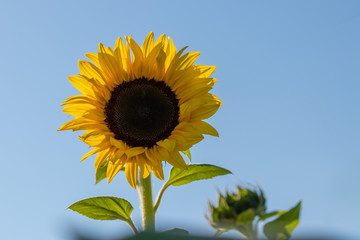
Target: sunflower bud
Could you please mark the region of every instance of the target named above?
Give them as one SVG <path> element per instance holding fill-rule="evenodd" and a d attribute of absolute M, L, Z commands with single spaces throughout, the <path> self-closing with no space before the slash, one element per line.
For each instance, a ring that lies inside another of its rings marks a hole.
<path fill-rule="evenodd" d="M 251 235 L 256 234 L 256 229 L 253 228 L 252 223 L 256 216 L 260 216 L 264 214 L 266 210 L 266 205 L 265 207 L 266 200 L 263 192 L 261 188 L 255 189 L 244 188 L 237 186 L 237 192 L 231 193 L 228 192 L 224 195 L 220 193 L 219 194 L 218 206 L 216 208 L 213 204 L 209 203 L 209 211 L 210 215 L 208 219 L 210 223 L 213 227 L 222 231 L 226 231 L 231 229 L 235 229 L 241 232 L 247 236 Z"/>

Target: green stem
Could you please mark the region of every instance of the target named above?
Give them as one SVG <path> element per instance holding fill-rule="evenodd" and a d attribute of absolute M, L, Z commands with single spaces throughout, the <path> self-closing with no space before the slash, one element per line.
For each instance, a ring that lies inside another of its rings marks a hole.
<path fill-rule="evenodd" d="M 258 222 L 254 222 L 256 223 L 252 226 L 253 228 L 252 227 L 253 238 L 256 240 L 258 239 Z"/>
<path fill-rule="evenodd" d="M 252 222 L 251 224 L 240 227 L 238 227 L 238 231 L 243 238 L 250 240 L 258 240 L 257 225 L 253 226 Z"/>
<path fill-rule="evenodd" d="M 152 191 L 151 180 L 151 176 L 150 174 L 147 178 L 143 179 L 140 176 L 140 182 L 138 186 L 138 192 L 140 200 L 141 209 L 142 215 L 142 221 L 143 231 L 155 231 L 155 214 L 153 206 Z"/>

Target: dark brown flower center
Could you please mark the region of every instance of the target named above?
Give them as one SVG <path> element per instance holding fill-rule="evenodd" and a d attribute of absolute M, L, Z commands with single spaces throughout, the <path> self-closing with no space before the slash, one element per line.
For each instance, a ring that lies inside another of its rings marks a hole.
<path fill-rule="evenodd" d="M 178 124 L 179 112 L 178 100 L 172 90 L 163 82 L 152 79 L 140 78 L 129 82 L 125 82 L 115 87 L 111 94 L 111 97 L 105 108 L 106 122 L 111 131 L 115 134 L 115 138 L 123 141 L 131 147 L 152 147 L 159 141 L 167 138 Z"/>

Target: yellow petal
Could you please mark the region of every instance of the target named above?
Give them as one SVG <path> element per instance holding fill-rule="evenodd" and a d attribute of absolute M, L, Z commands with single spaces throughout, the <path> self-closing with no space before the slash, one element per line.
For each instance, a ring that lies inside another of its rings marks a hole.
<path fill-rule="evenodd" d="M 98 67 L 100 67 L 100 66 L 98 58 L 98 54 L 96 53 L 86 53 L 85 56 L 94 64 Z"/>
<path fill-rule="evenodd" d="M 159 179 L 162 180 L 164 180 L 163 166 L 161 164 L 158 166 L 153 166 L 152 169 L 153 174 Z"/>
<path fill-rule="evenodd" d="M 72 75 L 74 76 L 69 76 L 68 79 L 74 87 L 78 89 L 78 90 L 84 94 L 92 96 L 94 96 L 94 92 L 92 86 L 93 88 L 93 84 L 86 79 L 81 76 L 77 75 Z"/>
<path fill-rule="evenodd" d="M 128 38 L 128 44 L 129 44 L 134 57 L 133 62 L 138 61 L 142 61 L 144 57 L 143 54 L 142 50 L 141 49 L 137 43 L 133 40 L 130 38 Z"/>
<path fill-rule="evenodd" d="M 181 100 L 181 104 L 189 100 L 196 98 L 205 94 L 209 92 L 212 88 L 212 87 L 214 80 L 212 79 L 204 79 L 203 78 L 204 82 L 200 82 L 200 81 L 195 83 L 195 82 L 190 85 L 186 86 L 183 86 L 183 87 L 179 89 L 178 87 L 177 92 L 181 92 L 181 94 L 178 94 L 182 101 Z"/>
<path fill-rule="evenodd" d="M 105 141 L 108 147 L 109 145 L 110 147 L 109 141 L 109 137 L 105 135 L 97 135 L 86 138 L 80 137 L 78 138 L 83 141 L 85 143 L 92 147 L 100 147 Z"/>
<path fill-rule="evenodd" d="M 91 109 L 96 109 L 96 106 L 93 105 L 89 103 L 82 103 L 80 104 L 69 104 L 65 106 L 64 107 L 62 111 L 65 113 L 75 116 L 83 116 L 85 112 L 89 111 Z"/>
<path fill-rule="evenodd" d="M 109 156 L 111 152 L 110 149 L 106 149 L 102 151 L 97 154 L 95 161 L 95 170 L 97 171 L 102 164 L 106 161 Z"/>
<path fill-rule="evenodd" d="M 170 156 L 169 152 L 164 148 L 159 146 L 155 146 L 153 147 L 154 155 L 161 161 L 168 161 L 168 160 Z"/>
<path fill-rule="evenodd" d="M 122 168 L 125 164 L 127 162 L 122 159 L 117 159 L 117 160 L 113 162 L 114 161 L 109 161 L 108 163 L 106 176 L 107 176 L 108 183 L 110 183 L 114 177 Z"/>
<path fill-rule="evenodd" d="M 191 114 L 191 119 L 195 120 L 199 120 L 206 119 L 210 117 L 215 114 L 220 106 L 220 104 L 208 104 L 193 110 L 195 111 L 193 111 Z"/>
<path fill-rule="evenodd" d="M 151 76 L 154 71 L 153 66 L 157 63 L 157 59 L 162 48 L 162 46 L 161 44 L 157 44 L 148 55 L 145 62 L 146 62 L 146 66 L 148 66 L 148 69 L 143 72 L 145 72 L 145 76 Z"/>
<path fill-rule="evenodd" d="M 142 179 L 147 178 L 149 176 L 151 169 L 150 165 L 146 163 L 146 162 L 142 157 L 138 155 L 137 157 L 136 155 L 136 160 L 140 168 L 140 175 Z"/>
<path fill-rule="evenodd" d="M 92 150 L 87 153 L 81 158 L 80 162 L 81 162 L 90 156 L 94 154 L 95 154 L 101 150 L 98 148 L 96 148 Z"/>
<path fill-rule="evenodd" d="M 138 78 L 143 77 L 143 68 L 142 66 L 144 58 L 143 53 L 141 49 L 137 43 L 129 37 L 127 37 L 127 42 L 131 49 L 132 57 L 131 74 L 130 78 L 134 79 Z"/>
<path fill-rule="evenodd" d="M 175 151 L 171 153 L 170 152 L 170 156 L 168 160 L 166 161 L 168 162 L 175 167 L 185 170 L 187 170 L 187 166 L 183 158 L 179 152 Z"/>
<path fill-rule="evenodd" d="M 176 54 L 176 48 L 173 43 L 172 39 L 169 37 L 168 36 L 169 41 L 167 45 L 166 52 L 167 57 L 166 58 L 165 65 L 165 69 L 167 70 L 174 57 Z"/>
<path fill-rule="evenodd" d="M 62 106 L 68 104 L 83 104 L 81 103 L 87 104 L 91 104 L 95 106 L 96 107 L 101 107 L 104 105 L 98 101 L 93 97 L 85 95 L 76 95 L 71 97 L 70 97 L 65 100 L 61 105 Z"/>
<path fill-rule="evenodd" d="M 199 142 L 204 138 L 200 131 L 198 131 L 188 123 L 180 123 L 173 131 L 169 139 L 175 140 L 176 142 L 176 148 L 174 148 L 178 151 L 183 151 L 188 149 L 194 145 L 195 144 Z"/>
<path fill-rule="evenodd" d="M 196 121 L 191 124 L 197 129 L 204 134 L 215 136 L 219 137 L 219 135 L 216 129 L 209 124 L 203 121 Z"/>
<path fill-rule="evenodd" d="M 102 73 L 100 69 L 91 63 L 87 61 L 81 60 L 79 60 L 78 64 L 79 66 L 80 74 L 90 79 L 95 79 L 99 81 L 100 83 L 105 84 L 104 78 Z"/>
<path fill-rule="evenodd" d="M 111 47 L 107 47 L 106 49 L 106 53 L 112 56 L 114 55 L 114 51 Z"/>
<path fill-rule="evenodd" d="M 125 155 L 126 154 L 128 158 L 131 158 L 135 156 L 145 152 L 145 148 L 143 147 L 132 147 L 128 149 L 125 151 Z"/>
<path fill-rule="evenodd" d="M 101 129 L 99 130 L 88 130 L 81 136 L 84 140 L 85 139 L 92 136 L 101 135 L 113 136 L 113 133 L 109 131 L 105 131 Z"/>
<path fill-rule="evenodd" d="M 164 70 L 166 58 L 166 53 L 161 49 L 156 59 L 157 64 L 158 68 L 157 75 L 154 74 L 157 79 L 163 79 L 163 74 L 165 74 Z"/>
<path fill-rule="evenodd" d="M 152 50 L 154 46 L 154 33 L 152 32 L 150 32 L 145 39 L 143 44 L 141 48 L 146 58 L 148 55 Z"/>
<path fill-rule="evenodd" d="M 211 94 L 205 94 L 201 97 L 192 99 L 187 102 L 180 105 L 180 120 L 184 118 L 185 119 L 191 118 L 191 120 L 201 120 L 206 119 L 212 116 L 218 109 L 221 105 L 221 103 L 213 99 L 212 98 Z"/>
<path fill-rule="evenodd" d="M 121 141 L 111 137 L 110 140 L 111 145 L 114 146 L 120 150 L 125 151 L 127 148 L 126 144 Z"/>
<path fill-rule="evenodd" d="M 151 163 L 153 166 L 157 166 L 162 162 L 154 155 L 154 151 L 151 147 L 151 149 L 146 148 L 145 153 L 145 154 L 147 158 Z"/>
<path fill-rule="evenodd" d="M 179 58 L 184 51 L 186 50 L 187 46 L 178 51 L 171 60 L 167 69 L 166 68 L 167 72 L 165 81 L 169 83 L 171 86 L 174 79 L 172 77 L 173 74 L 175 70 L 175 68 Z"/>
<path fill-rule="evenodd" d="M 200 77 L 202 78 L 206 78 L 210 77 L 211 74 L 215 71 L 217 67 L 215 66 L 198 65 L 194 65 L 195 70 L 200 71 L 198 72 L 202 72 L 201 73 Z"/>
<path fill-rule="evenodd" d="M 187 102 L 180 105 L 180 112 L 179 121 L 181 122 L 185 121 L 189 121 L 191 116 L 191 113 L 193 108 L 191 102 Z"/>
<path fill-rule="evenodd" d="M 200 53 L 201 52 L 190 52 L 185 54 L 180 58 L 179 59 L 176 64 L 176 69 L 179 70 L 185 69 L 190 67 L 196 60 L 199 57 Z"/>
<path fill-rule="evenodd" d="M 130 66 L 131 66 L 131 62 L 129 50 L 129 47 L 126 47 L 121 37 L 119 37 L 116 42 L 115 45 L 114 57 L 115 57 L 125 71 L 129 72 Z"/>
<path fill-rule="evenodd" d="M 126 163 L 125 170 L 125 175 L 127 179 L 127 180 L 132 187 L 136 189 L 136 187 L 138 176 L 138 166 L 135 159 L 131 159 Z"/>
<path fill-rule="evenodd" d="M 88 109 L 82 113 L 84 114 L 80 115 L 85 118 L 90 119 L 97 121 L 105 121 L 106 117 L 105 114 L 101 109 L 91 108 L 92 109 Z"/>
<path fill-rule="evenodd" d="M 124 79 L 123 75 L 123 69 L 121 69 L 119 65 L 113 56 L 108 53 L 106 48 L 100 43 L 99 44 L 98 52 L 99 62 L 103 71 L 107 78 L 107 83 L 111 85 L 112 87 L 115 83 L 118 84 L 122 82 L 120 81 Z"/>
<path fill-rule="evenodd" d="M 95 122 L 95 121 L 83 118 L 74 118 L 74 119 L 63 124 L 58 130 L 58 131 L 65 130 L 71 130 L 75 131 L 80 130 L 87 130 L 87 127 L 90 127 L 95 125 L 102 124 Z"/>
<path fill-rule="evenodd" d="M 176 91 L 180 88 L 185 87 L 183 86 L 191 87 L 192 85 L 197 83 L 197 79 L 201 76 L 201 72 L 195 70 L 191 68 L 186 68 L 188 69 L 179 70 L 175 71 L 173 75 L 172 76 L 173 80 L 172 81 L 171 88 L 175 90 Z"/>
<path fill-rule="evenodd" d="M 163 46 L 164 47 L 166 47 L 167 42 L 167 38 L 165 34 L 163 34 L 159 37 L 158 38 L 155 43 L 155 46 L 159 44 Z"/>
<path fill-rule="evenodd" d="M 158 142 L 157 141 L 157 145 L 158 145 L 164 148 L 170 152 L 172 152 L 174 149 L 176 145 L 176 141 L 167 139 L 163 139 L 165 140 L 162 140 Z"/>
<path fill-rule="evenodd" d="M 201 99 L 202 100 L 210 104 L 220 104 L 220 106 L 224 105 L 222 104 L 220 99 L 216 96 L 212 94 L 209 93 L 205 95 L 200 97 Z"/>

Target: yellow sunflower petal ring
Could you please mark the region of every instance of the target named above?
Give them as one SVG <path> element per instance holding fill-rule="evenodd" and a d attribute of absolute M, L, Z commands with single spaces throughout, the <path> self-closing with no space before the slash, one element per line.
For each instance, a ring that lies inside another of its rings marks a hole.
<path fill-rule="evenodd" d="M 186 48 L 177 51 L 170 37 L 163 35 L 154 42 L 154 33 L 149 33 L 141 47 L 130 37 L 126 37 L 126 45 L 121 37 L 117 39 L 114 49 L 99 44 L 98 53 L 86 53 L 87 58 L 92 62 L 79 60 L 80 75 L 70 76 L 69 81 L 83 94 L 70 97 L 62 104 L 64 112 L 74 116 L 74 119 L 62 125 L 59 130 L 86 130 L 80 139 L 94 149 L 81 158 L 82 161 L 91 155 L 96 154 L 95 165 L 96 172 L 100 167 L 107 167 L 107 175 L 108 183 L 124 167 L 127 180 L 132 187 L 136 188 L 139 172 L 141 178 L 146 178 L 151 172 L 159 179 L 164 180 L 162 161 L 166 161 L 175 167 L 183 169 L 187 168 L 180 151 L 185 151 L 203 139 L 203 134 L 218 136 L 217 131 L 210 125 L 202 120 L 209 118 L 217 111 L 221 103 L 217 97 L 209 93 L 217 79 L 210 78 L 216 67 L 194 64 L 200 53 L 196 52 L 183 53 Z"/>

